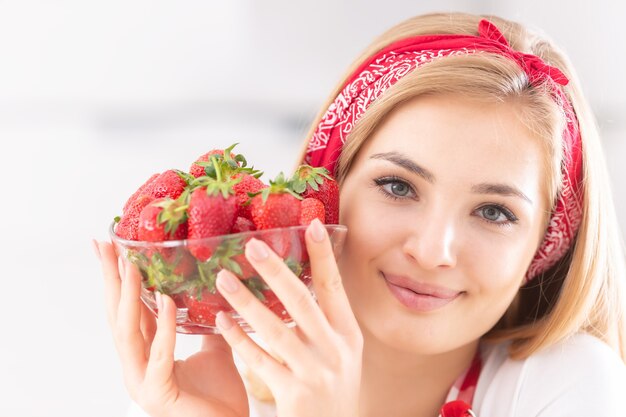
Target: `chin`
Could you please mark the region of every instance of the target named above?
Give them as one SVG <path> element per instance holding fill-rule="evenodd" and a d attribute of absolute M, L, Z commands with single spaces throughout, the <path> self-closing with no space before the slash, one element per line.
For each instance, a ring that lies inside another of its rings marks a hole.
<path fill-rule="evenodd" d="M 378 345 L 383 345 L 396 351 L 416 355 L 434 355 L 446 352 L 468 343 L 468 341 L 459 339 L 457 332 L 453 331 L 445 326 L 439 326 L 430 318 L 417 317 L 407 314 L 401 310 L 392 312 L 387 309 L 376 309 L 371 303 L 365 307 L 364 314 L 358 315 L 359 323 L 364 335 L 366 346 L 369 341 Z M 386 314 L 377 314 L 377 312 L 386 311 Z"/>

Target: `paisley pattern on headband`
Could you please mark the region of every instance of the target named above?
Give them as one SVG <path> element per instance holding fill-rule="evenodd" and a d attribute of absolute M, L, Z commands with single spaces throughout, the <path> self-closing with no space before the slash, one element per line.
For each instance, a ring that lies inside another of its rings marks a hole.
<path fill-rule="evenodd" d="M 457 50 L 434 50 L 404 53 L 399 54 L 392 51 L 375 59 L 369 67 L 346 85 L 329 107 L 309 142 L 307 150 L 307 157 L 314 152 L 325 149 L 331 136 L 336 131 L 343 145 L 355 123 L 359 120 L 369 106 L 388 89 L 407 74 L 419 66 L 430 62 L 435 59 L 453 55 L 464 55 L 476 52 L 465 48 Z"/>

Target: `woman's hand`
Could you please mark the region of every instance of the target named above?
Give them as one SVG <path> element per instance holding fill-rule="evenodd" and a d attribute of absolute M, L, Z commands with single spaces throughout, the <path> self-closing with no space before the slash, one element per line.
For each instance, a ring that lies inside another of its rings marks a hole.
<path fill-rule="evenodd" d="M 265 281 L 277 295 L 297 325 L 294 329 L 287 328 L 282 321 L 268 309 L 234 276 L 225 269 L 218 274 L 217 285 L 220 292 L 267 344 L 270 350 L 278 355 L 283 361 L 277 360 L 261 348 L 223 311 L 218 314 L 217 323 L 225 339 L 246 363 L 269 387 L 275 397 L 279 417 L 352 417 L 358 415 L 358 401 L 360 386 L 363 338 L 346 296 L 329 239 L 325 229 L 317 219 L 308 228 L 305 236 L 311 263 L 314 289 L 319 305 L 314 299 L 307 288 L 266 244 L 258 240 L 250 240 L 246 246 L 246 256 Z"/>
<path fill-rule="evenodd" d="M 105 291 L 108 319 L 122 366 L 126 386 L 132 399 L 152 416 L 190 416 L 247 417 L 249 412 L 246 392 L 240 376 L 234 364 L 231 349 L 221 336 L 203 336 L 201 350 L 185 360 L 174 361 L 176 306 L 170 297 L 163 295 L 156 299 L 159 306 L 159 316 L 156 321 L 153 315 L 140 300 L 141 275 L 135 266 L 119 259 L 110 243 L 95 243 L 95 248 L 101 259 L 105 285 Z"/>

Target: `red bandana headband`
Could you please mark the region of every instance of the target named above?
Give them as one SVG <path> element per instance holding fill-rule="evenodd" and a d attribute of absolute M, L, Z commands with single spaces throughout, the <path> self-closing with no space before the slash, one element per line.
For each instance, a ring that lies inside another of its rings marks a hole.
<path fill-rule="evenodd" d="M 404 76 L 417 68 L 434 60 L 455 55 L 465 55 L 482 52 L 494 53 L 505 56 L 516 62 L 528 76 L 531 85 L 549 84 L 554 99 L 562 108 L 568 122 L 563 134 L 564 159 L 562 165 L 562 188 L 548 226 L 544 239 L 528 269 L 526 276 L 526 282 L 552 267 L 570 248 L 582 218 L 582 151 L 578 122 L 572 107 L 561 88 L 570 81 L 559 69 L 548 65 L 539 57 L 512 49 L 498 28 L 487 20 L 481 20 L 478 29 L 479 35 L 426 35 L 401 40 L 380 51 L 357 69 L 323 116 L 308 145 L 305 162 L 314 166 L 323 166 L 334 174 L 341 150 L 346 138 L 371 103 L 378 99 L 382 94 Z"/>

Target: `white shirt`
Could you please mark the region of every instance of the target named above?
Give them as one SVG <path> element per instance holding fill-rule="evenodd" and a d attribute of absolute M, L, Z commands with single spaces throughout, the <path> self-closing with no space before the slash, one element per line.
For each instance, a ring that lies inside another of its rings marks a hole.
<path fill-rule="evenodd" d="M 505 345 L 498 345 L 486 352 L 484 364 L 475 393 L 474 410 L 478 417 L 626 417 L 626 365 L 615 352 L 600 340 L 588 334 L 577 334 L 571 338 L 541 351 L 523 360 L 514 360 L 508 357 Z"/>
<path fill-rule="evenodd" d="M 477 417 L 626 417 L 626 365 L 616 353 L 599 339 L 587 334 L 577 334 L 571 338 L 541 351 L 523 360 L 512 360 L 507 353 L 507 344 L 502 344 L 486 347 L 483 352 L 483 366 L 476 389 L 474 400 L 473 409 Z M 274 405 L 261 403 L 250 398 L 251 409 L 250 417 L 276 417 Z M 134 404 L 126 417 L 143 417 L 147 416 Z"/>

